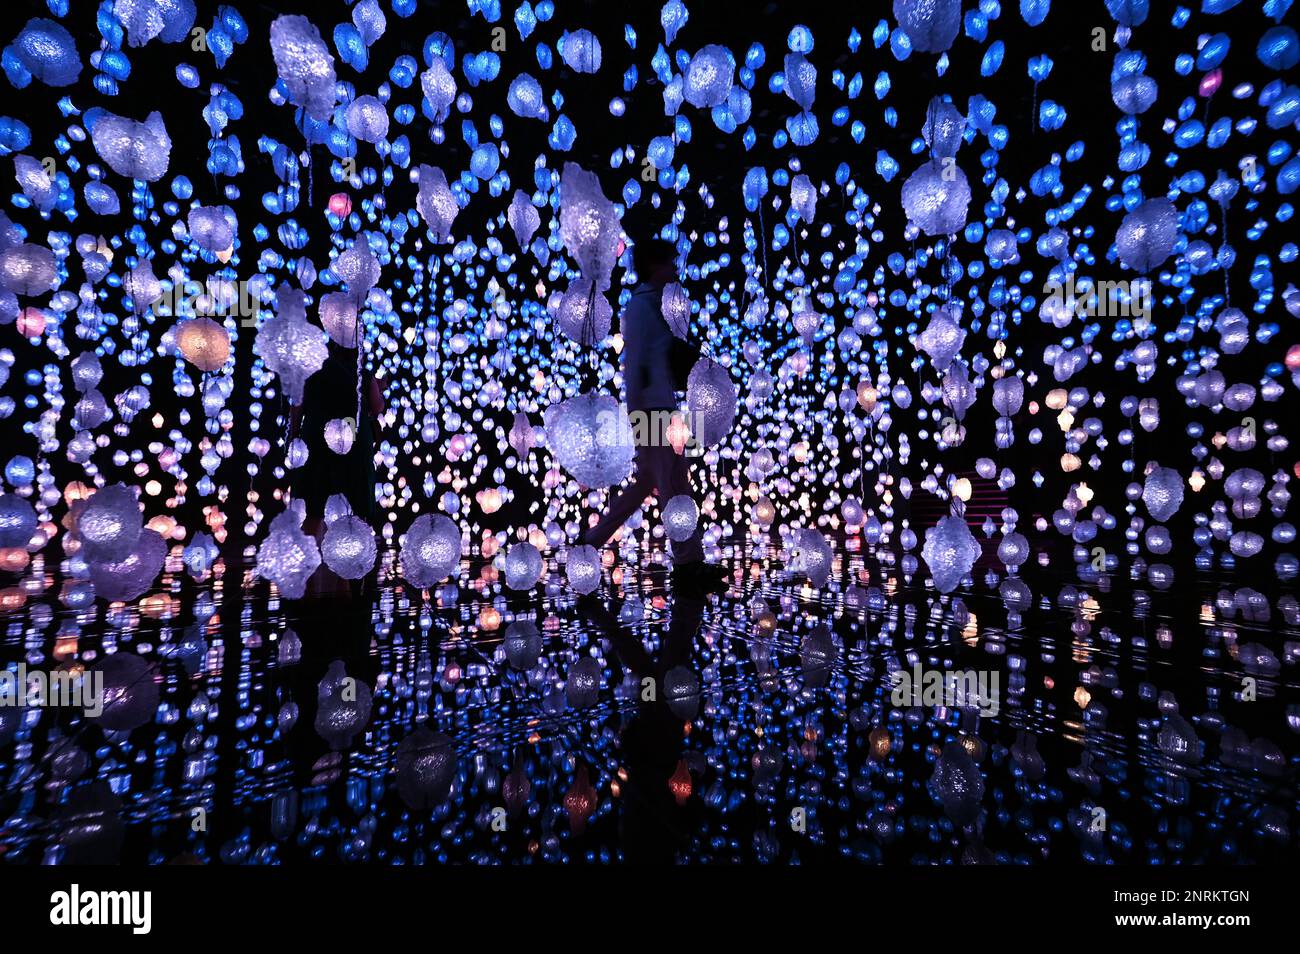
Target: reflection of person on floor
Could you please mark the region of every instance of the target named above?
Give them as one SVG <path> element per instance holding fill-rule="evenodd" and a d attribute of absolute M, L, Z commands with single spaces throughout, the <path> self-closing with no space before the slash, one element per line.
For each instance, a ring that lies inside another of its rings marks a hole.
<path fill-rule="evenodd" d="M 356 680 L 355 700 L 368 700 L 379 679 L 382 667 L 378 655 L 370 653 L 375 631 L 371 623 L 372 600 L 355 597 L 346 587 L 348 581 L 338 580 L 345 587 L 335 595 L 322 594 L 316 598 L 294 601 L 286 625 L 297 633 L 301 644 L 296 664 L 278 666 L 282 702 L 293 702 L 297 707 L 297 718 L 284 736 L 296 786 L 315 785 L 340 778 L 348 763 L 339 757 L 360 742 L 362 737 L 362 726 L 346 745 L 333 744 L 323 737 L 319 728 L 321 684 L 335 664 L 340 664 L 347 677 Z"/>
<path fill-rule="evenodd" d="M 633 863 L 673 863 L 678 852 L 687 849 L 687 833 L 698 827 L 691 815 L 699 808 L 697 803 L 678 804 L 672 785 L 675 775 L 680 776 L 685 723 L 691 719 L 682 706 L 698 705 L 698 698 L 674 700 L 671 708 L 664 688 L 667 674 L 676 667 L 690 667 L 694 639 L 699 632 L 705 603 L 701 598 L 678 595 L 672 597 L 670 624 L 657 656 L 651 656 L 635 633 L 618 623 L 617 616 L 592 595 L 579 601 L 579 610 L 614 646 L 618 661 L 644 686 L 647 679 L 653 680 L 653 693 L 641 688 L 637 711 L 621 732 L 621 747 L 627 775 L 623 790 L 621 828 L 625 861 Z"/>
<path fill-rule="evenodd" d="M 376 425 L 385 408 L 379 380 L 358 367 L 355 325 L 344 341 L 330 340 L 327 361 L 307 381 L 303 401 L 291 418 L 291 438 L 301 437 L 308 449 L 308 461 L 293 474 L 293 494 L 306 503 L 304 531 L 321 541 L 325 534 L 324 517 L 327 498 L 338 493 L 345 496 L 354 514 L 373 526 L 376 518 L 374 452 Z M 374 632 L 370 622 L 371 600 L 363 598 L 363 581 L 342 579 L 323 562 L 308 583 L 307 599 L 290 602 L 290 623 L 301 639 L 301 658 L 287 676 L 292 699 L 299 707 L 299 716 L 288 736 L 289 751 L 301 784 L 321 784 L 339 777 L 343 764 L 337 751 L 349 747 L 323 738 L 316 724 L 321 683 L 337 662 L 348 677 L 371 688 L 379 676 L 379 662 L 369 651 Z M 352 431 L 352 441 L 345 454 L 338 453 L 327 443 L 326 428 L 331 421 L 340 421 Z"/>
<path fill-rule="evenodd" d="M 675 248 L 665 240 L 647 239 L 632 247 L 640 280 L 621 318 L 623 373 L 628 413 L 652 420 L 670 414 L 678 405 L 671 367 L 673 333 L 663 315 L 661 304 L 665 285 L 676 279 Z M 669 443 L 664 427 L 632 427 L 637 442 L 633 480 L 609 503 L 607 513 L 583 536 L 584 543 L 601 548 L 652 495 L 662 504 L 677 495 L 693 495 L 686 457 Z M 726 570 L 707 564 L 703 559 L 702 530 L 698 527 L 688 539 L 673 544 L 674 579 L 687 587 L 715 589 Z"/>

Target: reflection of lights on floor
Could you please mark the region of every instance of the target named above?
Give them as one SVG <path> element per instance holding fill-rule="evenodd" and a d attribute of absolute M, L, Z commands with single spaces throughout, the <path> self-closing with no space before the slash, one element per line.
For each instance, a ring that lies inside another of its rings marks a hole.
<path fill-rule="evenodd" d="M 268 598 L 267 586 L 221 564 L 199 586 L 166 574 L 159 593 L 76 625 L 40 610 L 49 594 L 24 601 L 28 655 L 91 671 L 113 652 L 139 656 L 159 694 L 159 707 L 106 734 L 89 719 L 28 718 L 18 747 L 2 710 L 0 769 L 36 773 L 55 794 L 91 786 L 104 766 L 116 766 L 115 797 L 96 810 L 119 813 L 125 826 L 124 857 L 230 854 L 245 828 L 264 838 L 262 805 L 297 791 L 298 815 L 275 822 L 296 836 L 267 842 L 282 861 L 307 861 L 362 850 L 358 858 L 409 857 L 418 850 L 450 858 L 582 858 L 592 851 L 637 852 L 619 832 L 647 803 L 662 798 L 688 829 L 674 851 L 684 860 L 718 860 L 813 850 L 796 830 L 750 842 L 782 790 L 798 792 L 828 857 L 846 846 L 880 860 L 953 860 L 961 845 L 925 834 L 945 828 L 950 813 L 984 812 L 983 844 L 1011 860 L 1035 831 L 1061 860 L 1148 861 L 1148 834 L 1165 824 L 1161 804 L 1125 798 L 1118 793 L 1178 775 L 1188 792 L 1179 812 L 1209 820 L 1176 856 L 1193 862 L 1236 850 L 1257 857 L 1274 849 L 1268 832 L 1288 825 L 1293 808 L 1272 786 L 1270 752 L 1290 746 L 1286 711 L 1295 693 L 1261 679 L 1258 701 L 1224 708 L 1217 728 L 1197 714 L 1207 686 L 1240 683 L 1244 665 L 1266 665 L 1256 648 L 1213 628 L 1215 583 L 1188 580 L 1182 590 L 1146 592 L 1117 580 L 1059 605 L 1054 581 L 1026 602 L 1004 602 L 995 579 L 941 598 L 890 554 L 835 549 L 832 578 L 820 589 L 789 575 L 781 558 L 745 556 L 746 543 L 722 551 L 735 570 L 730 591 L 699 603 L 672 591 L 661 563 L 607 565 L 600 595 L 578 602 L 563 585 L 508 595 L 478 557 L 463 561 L 460 578 L 423 595 L 392 577 L 392 558 L 358 600 L 318 603 Z M 1004 691 L 997 716 L 949 706 L 897 708 L 890 702 L 887 663 L 916 650 L 938 669 L 992 671 Z M 398 745 L 422 724 L 450 738 L 457 769 L 448 793 L 432 809 L 411 810 L 396 795 L 398 784 L 424 784 L 397 767 Z M 36 803 L 0 836 L 7 858 L 58 857 L 67 824 Z M 1050 832 L 1053 818 L 1086 819 L 1097 788 L 1128 843 Z M 683 665 L 697 681 L 699 697 L 681 719 L 643 684 Z M 595 660 L 600 691 L 579 710 L 564 698 L 569 673 L 583 659 Z M 1145 671 L 1117 664 L 1148 629 L 1128 611 L 1140 592 L 1156 625 Z M 317 701 L 318 684 L 335 659 L 367 705 Z M 508 656 L 515 622 L 532 621 L 540 653 Z M 521 768 L 529 785 L 510 788 L 518 813 L 495 814 L 505 777 Z M 1219 764 L 1217 740 L 1230 727 L 1255 743 Z M 346 845 L 356 810 L 373 817 L 367 848 Z M 212 820 L 207 832 L 189 832 L 185 806 L 202 803 Z M 131 710 L 139 685 L 107 685 L 106 697 Z M 1069 629 L 1081 620 L 1110 635 L 1079 643 Z M 1015 824 L 1000 822 L 993 805 L 1017 805 Z M 564 580 L 557 552 L 550 550 L 551 579 Z M 1182 774 L 1200 752 L 1205 774 Z M 208 600 L 202 622 L 187 613 Z M 882 811 L 906 821 L 895 830 Z M 1090 771 L 1074 768 L 1091 751 Z"/>

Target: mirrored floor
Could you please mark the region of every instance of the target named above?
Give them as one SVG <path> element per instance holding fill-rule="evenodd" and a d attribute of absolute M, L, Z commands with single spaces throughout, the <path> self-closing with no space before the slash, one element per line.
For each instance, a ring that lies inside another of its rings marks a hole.
<path fill-rule="evenodd" d="M 298 601 L 282 600 L 247 568 L 222 561 L 196 582 L 172 555 L 160 590 L 134 604 L 79 616 L 58 602 L 59 582 L 39 556 L 1 596 L 4 660 L 11 670 L 102 673 L 102 712 L 54 705 L 0 706 L 0 856 L 10 863 L 440 863 L 849 861 L 884 864 L 1246 862 L 1294 859 L 1300 609 L 1291 590 L 1233 586 L 1205 575 L 1167 579 L 1148 573 L 1081 579 L 1074 564 L 1027 565 L 1010 579 L 980 563 L 971 587 L 940 597 L 912 557 L 841 539 L 824 587 L 791 573 L 779 542 L 753 537 L 714 550 L 730 572 L 727 591 L 713 596 L 674 585 L 661 554 L 608 551 L 600 589 L 580 598 L 565 581 L 562 550 L 549 552 L 544 584 L 515 594 L 482 557 L 465 561 L 457 581 L 423 593 L 403 583 L 388 552 L 375 578 Z"/>

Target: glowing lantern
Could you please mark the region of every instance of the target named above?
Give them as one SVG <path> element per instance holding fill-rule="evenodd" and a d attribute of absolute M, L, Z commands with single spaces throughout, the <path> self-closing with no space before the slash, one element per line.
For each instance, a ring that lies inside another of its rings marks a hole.
<path fill-rule="evenodd" d="M 1198 95 L 1203 98 L 1207 98 L 1211 96 L 1218 90 L 1222 83 L 1223 77 L 1222 70 L 1217 68 L 1208 73 L 1203 77 L 1198 85 Z"/>
<path fill-rule="evenodd" d="M 663 507 L 662 516 L 666 533 L 671 541 L 682 542 L 690 538 L 695 532 L 698 525 L 699 509 L 693 498 L 685 493 L 670 498 Z"/>
<path fill-rule="evenodd" d="M 2 548 L 0 552 L 0 570 L 12 573 L 18 573 L 25 569 L 30 559 L 27 550 L 19 548 Z"/>
<path fill-rule="evenodd" d="M 461 553 L 461 531 L 450 519 L 442 515 L 425 515 L 416 519 L 407 534 L 401 550 L 401 570 L 404 577 L 415 586 L 424 589 L 446 578 L 459 564 Z"/>
<path fill-rule="evenodd" d="M 526 590 L 534 586 L 544 570 L 544 561 L 538 548 L 530 543 L 522 542 L 509 547 L 505 557 L 505 578 L 507 587 L 517 590 Z"/>
<path fill-rule="evenodd" d="M 1116 244 L 1121 262 L 1128 267 L 1142 273 L 1148 272 L 1162 263 L 1172 254 L 1178 237 L 1179 213 L 1171 201 L 1166 198 L 1160 197 L 1148 200 L 1126 215 L 1116 235 Z"/>
<path fill-rule="evenodd" d="M 198 317 L 181 323 L 176 332 L 176 342 L 178 350 L 189 361 L 204 372 L 214 372 L 222 368 L 230 357 L 231 345 L 229 334 L 223 326 L 210 317 Z"/>
<path fill-rule="evenodd" d="M 349 293 L 336 292 L 327 294 L 320 301 L 319 312 L 321 324 L 332 341 L 344 348 L 355 348 L 357 344 L 358 322 L 358 311 L 355 297 Z"/>
<path fill-rule="evenodd" d="M 355 440 L 356 432 L 355 421 L 351 418 L 341 418 L 328 420 L 324 426 L 324 435 L 326 443 L 330 450 L 343 456 L 349 453 Z"/>
<path fill-rule="evenodd" d="M 397 776 L 398 792 L 407 806 L 414 810 L 428 810 L 446 800 L 455 777 L 457 768 L 456 752 L 450 737 L 431 730 L 425 726 L 420 726 L 397 745 L 394 769 Z"/>
<path fill-rule="evenodd" d="M 592 592 L 599 586 L 601 574 L 601 557 L 596 549 L 588 545 L 580 545 L 570 549 L 567 554 L 566 577 L 576 592 L 584 595 Z"/>
<path fill-rule="evenodd" d="M 665 435 L 676 453 L 682 454 L 691 436 L 689 427 L 685 419 L 680 415 L 674 414 L 671 418 Z"/>
<path fill-rule="evenodd" d="M 926 531 L 922 554 L 931 571 L 937 589 L 942 593 L 952 592 L 970 572 L 980 554 L 981 550 L 964 519 L 956 516 L 947 516 Z"/>
<path fill-rule="evenodd" d="M 436 242 L 444 242 L 448 240 L 452 224 L 459 213 L 460 208 L 449 186 L 444 172 L 439 168 L 421 164 L 417 170 L 419 186 L 416 204 L 419 212 L 427 227 L 433 234 Z"/>
<path fill-rule="evenodd" d="M 21 548 L 26 547 L 37 530 L 38 520 L 35 510 L 26 500 L 14 494 L 0 494 L 0 548 Z"/>
<path fill-rule="evenodd" d="M 619 218 L 612 202 L 604 196 L 598 176 L 568 161 L 564 166 L 560 189 L 560 229 L 565 248 L 578 264 L 584 279 L 594 281 L 598 290 L 608 289 L 617 251 Z"/>
<path fill-rule="evenodd" d="M 112 562 L 126 560 L 134 550 L 142 530 L 142 521 L 135 490 L 122 483 L 101 489 L 71 511 L 87 560 Z"/>
<path fill-rule="evenodd" d="M 971 191 L 965 173 L 950 159 L 943 163 L 933 160 L 921 165 L 904 184 L 902 190 L 902 203 L 907 216 L 928 236 L 939 236 L 953 234 L 962 230 L 966 226 L 967 210 L 971 200 Z"/>
<path fill-rule="evenodd" d="M 306 322 L 305 294 L 285 283 L 277 289 L 277 314 L 261 324 L 254 342 L 254 353 L 262 357 L 267 368 L 280 376 L 283 388 L 291 404 L 297 405 L 302 403 L 306 380 L 322 366 L 328 354 L 326 343 L 329 337 L 319 328 Z"/>
<path fill-rule="evenodd" d="M 304 108 L 308 116 L 319 122 L 328 120 L 336 100 L 334 60 L 317 27 L 306 17 L 298 15 L 282 15 L 273 21 L 270 28 L 270 43 L 279 78 L 287 89 L 289 102 Z"/>
<path fill-rule="evenodd" d="M 563 804 L 569 816 L 572 831 L 576 834 L 581 834 L 585 829 L 588 818 L 594 813 L 598 804 L 598 794 L 590 783 L 586 766 L 581 764 L 576 771 L 574 781 L 563 797 Z"/>
<path fill-rule="evenodd" d="M 892 741 L 889 731 L 882 727 L 876 727 L 869 735 L 869 743 L 871 756 L 876 759 L 882 759 L 890 753 Z"/>
<path fill-rule="evenodd" d="M 668 783 L 678 806 L 684 806 L 692 794 L 692 778 L 685 759 L 680 759 L 676 768 Z"/>
<path fill-rule="evenodd" d="M 26 338 L 35 338 L 43 334 L 46 326 L 46 315 L 41 309 L 34 307 L 26 307 L 21 313 L 16 323 L 16 327 L 20 335 Z"/>
<path fill-rule="evenodd" d="M 721 442 L 731 429 L 735 418 L 737 406 L 737 395 L 735 386 L 726 367 L 708 357 L 702 357 L 695 365 L 688 376 L 687 401 L 692 421 L 696 422 L 695 438 L 702 446 L 711 447 Z"/>
<path fill-rule="evenodd" d="M 601 394 L 584 394 L 548 407 L 544 413 L 548 441 L 562 467 L 585 487 L 600 488 L 619 483 L 631 473 L 634 448 L 631 440 L 625 439 L 632 431 L 626 408 L 612 396 Z"/>
<path fill-rule="evenodd" d="M 342 579 L 360 579 L 370 572 L 376 560 L 377 548 L 374 530 L 364 520 L 347 513 L 331 521 L 321 543 L 321 555 L 327 566 Z"/>
<path fill-rule="evenodd" d="M 96 151 L 113 171 L 127 178 L 154 182 L 166 175 L 172 143 L 168 135 L 162 115 L 156 111 L 149 114 L 143 123 L 109 113 L 100 116 L 91 129 L 91 139 Z"/>

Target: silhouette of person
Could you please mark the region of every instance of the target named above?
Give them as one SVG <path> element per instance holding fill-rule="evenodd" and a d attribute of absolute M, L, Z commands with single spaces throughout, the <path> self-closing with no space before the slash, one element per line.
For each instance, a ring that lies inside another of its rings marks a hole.
<path fill-rule="evenodd" d="M 298 472 L 294 485 L 295 495 L 306 503 L 308 516 L 303 528 L 312 534 L 323 518 L 326 500 L 333 494 L 345 494 L 355 515 L 370 523 L 375 515 L 374 420 L 384 413 L 384 401 L 378 380 L 367 372 L 358 370 L 356 352 L 331 340 L 327 359 L 319 370 L 307 380 L 303 403 L 295 411 L 294 436 L 301 436 L 308 448 L 308 459 Z M 328 446 L 325 426 L 336 419 L 348 422 L 353 430 L 353 440 L 347 453 L 338 453 Z"/>
<path fill-rule="evenodd" d="M 661 304 L 664 287 L 676 278 L 675 250 L 669 242 L 649 238 L 632 247 L 641 282 L 635 289 L 621 319 L 624 344 L 621 354 L 628 412 L 645 420 L 666 419 L 678 405 L 670 363 L 674 334 L 663 315 Z M 694 496 L 686 457 L 669 443 L 663 427 L 633 427 L 637 442 L 633 480 L 609 502 L 607 512 L 583 536 L 583 543 L 601 548 L 652 495 L 662 503 L 678 495 Z M 707 591 L 724 587 L 721 581 L 727 570 L 704 561 L 700 526 L 687 540 L 673 543 L 674 581 L 685 587 Z"/>
<path fill-rule="evenodd" d="M 331 339 L 326 362 L 307 380 L 303 403 L 295 408 L 291 419 L 291 437 L 301 437 L 308 449 L 308 459 L 296 472 L 293 482 L 294 495 L 305 502 L 307 515 L 302 528 L 320 543 L 325 534 L 324 518 L 326 502 L 331 495 L 344 494 L 354 515 L 373 526 L 376 517 L 374 449 L 375 424 L 384 411 L 384 400 L 378 379 L 358 367 L 356 351 Z M 322 564 L 309 582 L 310 595 L 354 595 L 362 586 L 348 584 Z M 333 420 L 352 430 L 352 443 L 345 453 L 338 453 L 327 443 L 326 428 Z"/>
<path fill-rule="evenodd" d="M 635 634 L 619 623 L 617 616 L 592 594 L 578 601 L 579 612 L 610 641 L 622 666 L 642 681 L 653 680 L 652 691 L 642 691 L 636 712 L 622 730 L 621 744 L 627 776 L 623 789 L 621 828 L 624 857 L 628 863 L 672 864 L 678 851 L 685 850 L 694 810 L 679 803 L 672 786 L 681 764 L 685 722 L 689 721 L 691 707 L 698 705 L 698 693 L 692 698 L 671 698 L 665 688 L 670 670 L 690 664 L 694 639 L 699 632 L 705 603 L 701 597 L 678 594 L 674 596 L 666 635 L 657 655 L 652 657 Z"/>

